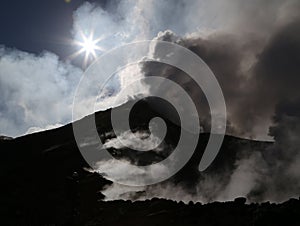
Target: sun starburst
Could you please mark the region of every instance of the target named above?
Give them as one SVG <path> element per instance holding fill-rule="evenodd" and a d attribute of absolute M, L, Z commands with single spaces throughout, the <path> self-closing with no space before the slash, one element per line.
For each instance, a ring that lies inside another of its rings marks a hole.
<path fill-rule="evenodd" d="M 80 32 L 81 38 L 83 40 L 79 41 L 73 41 L 76 46 L 82 47 L 79 50 L 72 55 L 71 54 L 71 58 L 74 58 L 84 53 L 83 67 L 86 67 L 87 63 L 97 58 L 97 51 L 104 51 L 104 49 L 100 47 L 98 43 L 103 39 L 101 37 L 96 39 L 94 39 L 94 35 L 91 31 L 89 35 L 86 35 L 82 32 Z"/>

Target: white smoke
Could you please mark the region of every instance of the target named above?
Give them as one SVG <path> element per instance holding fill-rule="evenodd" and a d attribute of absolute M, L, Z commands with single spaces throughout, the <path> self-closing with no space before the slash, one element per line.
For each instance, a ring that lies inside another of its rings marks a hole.
<path fill-rule="evenodd" d="M 232 200 L 239 196 L 243 197 L 247 197 L 253 190 L 263 182 L 263 178 L 267 176 L 267 166 L 259 152 L 254 152 L 248 157 L 237 161 L 236 164 L 237 167 L 230 177 L 230 181 L 229 182 L 224 189 L 219 195 L 218 200 Z"/>
<path fill-rule="evenodd" d="M 155 151 L 158 152 L 162 151 L 165 147 L 161 145 L 161 139 L 155 136 L 149 136 L 149 133 L 143 132 L 139 132 L 132 133 L 132 131 L 126 131 L 120 135 L 116 138 L 113 138 L 106 141 L 104 145 L 104 148 L 116 148 L 114 149 L 130 148 L 136 150 L 147 150 L 150 148 L 147 146 L 151 145 L 151 147 L 156 147 Z M 137 142 L 140 141 L 135 138 L 142 140 L 149 137 L 148 142 Z"/>

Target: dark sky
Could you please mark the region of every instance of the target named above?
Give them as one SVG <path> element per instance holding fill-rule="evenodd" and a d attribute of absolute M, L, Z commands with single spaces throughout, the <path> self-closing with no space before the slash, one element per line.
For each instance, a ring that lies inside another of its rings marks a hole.
<path fill-rule="evenodd" d="M 15 48 L 28 52 L 35 53 L 39 53 L 44 50 L 47 50 L 55 53 L 61 57 L 64 58 L 74 51 L 71 46 L 64 41 L 66 39 L 71 39 L 72 17 L 74 10 L 82 4 L 85 0 L 72 0 L 68 3 L 64 0 L 25 0 L 27 1 L 19 0 L 20 1 L 12 0 L 2 0 L 0 8 L 0 24 L 1 30 L 0 41 L 0 45 L 5 45 L 6 47 Z M 106 0 L 90 1 L 91 2 L 97 2 L 100 6 L 105 7 L 106 3 Z"/>

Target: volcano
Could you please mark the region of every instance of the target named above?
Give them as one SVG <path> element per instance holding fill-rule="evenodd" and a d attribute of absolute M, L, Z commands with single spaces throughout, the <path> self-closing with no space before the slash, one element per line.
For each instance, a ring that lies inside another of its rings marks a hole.
<path fill-rule="evenodd" d="M 106 201 L 102 191 L 113 184 L 105 175 L 93 172 L 82 156 L 77 146 L 73 133 L 72 123 L 59 128 L 27 135 L 13 139 L 4 136 L 0 137 L 1 161 L 1 220 L 4 225 L 161 225 L 171 224 L 180 225 L 249 225 L 299 225 L 300 203 L 298 199 L 292 199 L 281 204 L 259 203 L 246 204 L 246 198 L 238 198 L 233 201 L 223 203 L 215 202 L 214 198 L 207 193 L 209 204 L 204 204 L 191 202 L 187 204 L 170 200 L 154 198 L 150 200 L 137 201 L 147 193 L 147 189 L 130 195 L 131 200 L 124 201 L 118 200 Z M 198 166 L 209 138 L 210 134 L 202 133 L 199 137 L 198 145 L 192 157 L 182 169 L 162 184 L 170 184 L 183 187 L 188 193 L 195 194 L 195 185 L 201 181 L 206 175 L 223 175 L 222 183 L 227 183 L 231 173 L 236 167 L 235 162 L 242 155 L 249 156 L 255 152 L 263 155 L 266 150 L 272 146 L 272 142 L 255 141 L 226 135 L 219 153 L 213 163 L 203 172 L 198 172 Z M 164 119 L 168 129 L 164 142 L 170 147 L 176 146 L 180 135 L 181 128 L 152 108 L 148 99 L 137 102 L 130 114 L 130 124 L 132 131 L 148 131 L 149 120 L 156 116 Z M 160 151 L 139 152 L 128 148 L 117 148 L 111 147 L 107 149 L 115 159 L 124 159 L 138 165 L 145 165 L 160 161 L 168 157 L 173 148 Z M 111 122 L 111 109 L 95 113 L 95 121 L 98 133 L 103 142 L 115 138 Z M 253 202 L 259 200 L 260 192 L 258 188 L 257 192 L 252 193 L 247 196 L 248 201 Z M 122 112 L 129 104 L 125 104 L 114 109 Z M 75 123 L 82 123 L 92 116 L 88 116 Z"/>

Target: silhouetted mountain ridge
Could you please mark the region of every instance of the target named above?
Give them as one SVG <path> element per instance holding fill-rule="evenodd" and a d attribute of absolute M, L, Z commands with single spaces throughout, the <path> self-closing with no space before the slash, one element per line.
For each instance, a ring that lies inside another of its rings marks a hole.
<path fill-rule="evenodd" d="M 281 219 L 288 215 L 295 219 L 295 211 L 299 211 L 299 200 L 292 200 L 279 206 L 267 204 L 263 207 L 257 204 L 245 205 L 237 201 L 232 203 L 217 203 L 204 205 L 190 203 L 189 205 L 156 199 L 149 201 L 131 203 L 124 201 L 102 202 L 104 197 L 99 191 L 113 183 L 96 173 L 92 173 L 87 170 L 89 167 L 78 149 L 73 135 L 72 124 L 68 124 L 60 128 L 32 134 L 12 139 L 0 139 L 1 159 L 1 177 L 2 181 L 1 202 L 1 218 L 4 225 L 138 225 L 163 225 L 171 223 L 175 225 L 218 225 L 218 219 L 209 215 L 226 216 L 225 223 L 227 219 L 230 225 L 241 225 L 240 222 L 246 221 L 244 225 L 250 225 L 248 220 L 272 220 L 271 214 L 283 213 L 277 216 Z M 225 169 L 233 170 L 235 166 L 235 161 L 240 154 L 247 155 L 253 151 L 262 152 L 273 143 L 248 140 L 231 136 L 225 136 L 221 150 L 214 162 L 204 173 L 209 174 L 217 174 Z M 201 134 L 197 148 L 189 162 L 175 175 L 166 182 L 179 183 L 189 188 L 199 181 L 203 175 L 198 170 L 198 165 L 210 134 Z M 130 118 L 131 129 L 135 131 L 147 130 L 149 121 L 153 117 L 164 117 L 149 106 L 148 101 L 140 101 L 132 111 Z M 125 157 L 142 165 L 157 161 L 167 157 L 169 153 L 159 155 L 155 152 L 141 153 L 125 148 L 118 150 L 112 148 L 108 150 L 117 158 Z M 102 140 L 110 139 L 114 137 L 110 120 L 111 109 L 96 113 L 96 123 L 98 132 Z M 181 127 L 164 118 L 168 127 L 168 132 L 164 142 L 175 146 L 180 133 Z M 116 110 L 121 111 L 128 107 L 125 103 Z M 81 124 L 91 115 L 80 120 Z M 235 221 L 232 214 L 239 216 Z M 253 214 L 256 210 L 258 215 Z"/>

